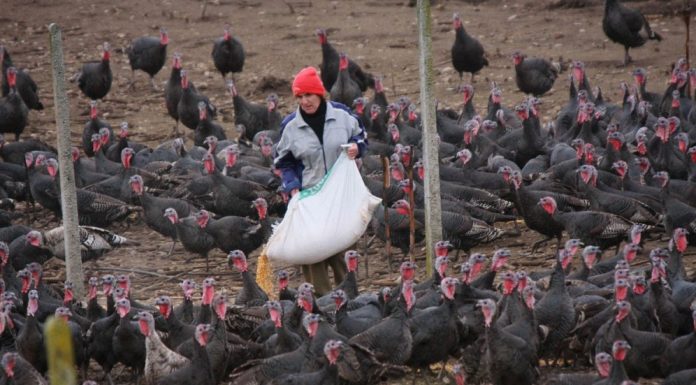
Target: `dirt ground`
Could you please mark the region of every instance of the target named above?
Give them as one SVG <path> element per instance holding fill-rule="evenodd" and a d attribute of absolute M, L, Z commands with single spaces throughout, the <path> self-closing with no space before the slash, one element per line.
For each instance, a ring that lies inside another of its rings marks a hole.
<path fill-rule="evenodd" d="M 219 74 L 215 71 L 210 55 L 213 39 L 222 35 L 224 22 L 231 25 L 233 34 L 244 43 L 247 54 L 244 72 L 235 77 L 240 94 L 259 102 L 271 91 L 279 93 L 282 113 L 296 108 L 288 87 L 294 73 L 305 65 L 319 65 L 322 55 L 314 29 L 327 28 L 330 41 L 369 71 L 383 76 L 389 99 L 404 95 L 419 102 L 417 25 L 415 9 L 405 5 L 407 0 L 352 0 L 348 1 L 302 0 L 271 1 L 257 0 L 213 0 L 208 3 L 205 20 L 201 20 L 202 1 L 170 0 L 141 1 L 5 0 L 0 25 L 0 42 L 6 46 L 17 66 L 27 68 L 40 87 L 40 95 L 47 108 L 39 113 L 32 111 L 26 134 L 35 134 L 55 144 L 55 131 L 47 27 L 50 22 L 57 22 L 64 31 L 64 52 L 68 76 L 76 72 L 84 61 L 98 59 L 102 42 L 111 43 L 114 83 L 108 96 L 99 106 L 106 120 L 116 127 L 123 119 L 130 124 L 132 139 L 154 145 L 168 137 L 174 122 L 166 113 L 161 92 L 151 91 L 145 73 L 136 73 L 136 90 L 126 89 L 131 75 L 124 49 L 135 36 L 156 35 L 159 27 L 167 27 L 170 37 L 168 53 L 181 52 L 192 81 L 221 109 L 221 120 L 230 137 L 234 135 L 232 103 Z M 491 64 L 476 77 L 476 104 L 480 112 L 484 109 L 490 82 L 494 81 L 504 90 L 504 104 L 511 106 L 523 99 L 514 84 L 511 54 L 517 49 L 531 56 L 551 58 L 566 67 L 570 60 L 584 60 L 592 84 L 601 86 L 606 98 L 619 101 L 619 81 L 632 82 L 630 74 L 634 67 L 617 67 L 623 57 L 622 48 L 608 41 L 601 30 L 602 4 L 580 9 L 547 9 L 548 1 L 494 1 L 473 5 L 464 1 L 439 1 L 433 5 L 433 60 L 435 67 L 435 93 L 440 106 L 458 107 L 462 101 L 454 91 L 459 79 L 450 62 L 450 48 L 454 39 L 451 22 L 454 11 L 462 16 L 465 28 L 483 42 Z M 150 230 L 142 222 L 115 228 L 127 237 L 141 242 L 141 246 L 117 250 L 86 267 L 88 276 L 105 274 L 114 268 L 142 270 L 149 274 L 131 273 L 136 298 L 146 301 L 165 293 L 180 299 L 177 283 L 186 276 L 199 281 L 212 274 L 221 286 L 232 292 L 240 285 L 238 274 L 230 272 L 222 252 L 211 252 L 212 270 L 206 274 L 204 260 L 184 261 L 191 257 L 178 245 L 172 257 L 166 257 L 171 242 Z M 684 51 L 685 26 L 679 17 L 671 16 L 664 2 L 634 2 L 630 5 L 646 10 L 653 28 L 666 39 L 659 44 L 653 42 L 631 52 L 636 65 L 647 68 L 650 78 L 647 88 L 661 93 L 672 64 Z M 540 236 L 525 229 L 521 237 L 504 239 L 480 250 L 490 255 L 493 248 L 504 246 L 513 249 L 512 265 L 530 271 L 549 265 L 550 248 L 530 256 L 530 244 Z M 381 243 L 369 249 L 369 276 L 360 283 L 369 289 L 393 283 L 396 274 L 387 270 Z M 78 144 L 87 113 L 88 102 L 79 92 L 76 84 L 69 84 L 73 143 Z M 551 120 L 567 99 L 567 72 L 562 73 L 552 91 L 544 97 L 544 120 Z M 63 277 L 60 261 L 50 262 L 49 279 L 58 283 Z M 155 78 L 161 89 L 169 75 L 169 62 Z M 57 222 L 41 220 L 30 224 L 43 230 L 56 226 Z M 119 377 L 127 383 L 125 370 Z"/>

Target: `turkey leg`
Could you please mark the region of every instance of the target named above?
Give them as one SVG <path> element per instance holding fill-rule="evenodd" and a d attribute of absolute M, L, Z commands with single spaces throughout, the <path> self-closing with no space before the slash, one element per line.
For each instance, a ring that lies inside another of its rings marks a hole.
<path fill-rule="evenodd" d="M 131 70 L 131 74 L 130 79 L 128 85 L 128 89 L 131 90 L 135 90 L 135 71 L 133 70 Z"/>
<path fill-rule="evenodd" d="M 625 66 L 632 62 L 632 59 L 630 55 L 629 54 L 629 48 L 627 47 L 625 47 L 625 54 L 624 59 L 623 66 Z"/>
<path fill-rule="evenodd" d="M 157 87 L 154 76 L 151 76 L 150 79 L 151 87 L 153 91 L 159 91 L 161 90 Z"/>
<path fill-rule="evenodd" d="M 172 244 L 167 255 L 167 257 L 170 257 L 172 254 L 176 244 L 176 240 L 175 239 L 172 243 Z"/>

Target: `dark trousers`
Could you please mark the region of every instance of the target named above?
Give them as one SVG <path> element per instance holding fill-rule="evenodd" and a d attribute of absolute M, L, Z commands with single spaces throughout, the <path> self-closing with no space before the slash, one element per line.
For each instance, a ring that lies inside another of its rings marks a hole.
<path fill-rule="evenodd" d="M 301 265 L 303 275 L 306 281 L 314 285 L 315 293 L 318 296 L 322 296 L 330 292 L 332 289 L 328 273 L 329 266 L 333 272 L 334 282 L 334 287 L 339 285 L 344 280 L 347 270 L 343 257 L 343 253 L 339 253 L 323 261 L 309 265 Z"/>

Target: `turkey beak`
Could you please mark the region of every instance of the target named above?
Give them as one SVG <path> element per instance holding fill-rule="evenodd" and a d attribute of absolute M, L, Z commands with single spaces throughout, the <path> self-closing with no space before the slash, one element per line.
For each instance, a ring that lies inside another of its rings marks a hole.
<path fill-rule="evenodd" d="M 401 161 L 404 166 L 408 167 L 411 165 L 412 155 L 411 157 L 412 152 L 410 150 L 410 146 L 406 146 L 403 148 L 409 148 L 409 151 L 402 151 L 399 153 L 401 158 Z"/>
<path fill-rule="evenodd" d="M 415 274 L 415 270 L 413 268 L 409 267 L 402 269 L 402 281 L 409 280 L 413 280 Z"/>
<path fill-rule="evenodd" d="M 141 184 L 136 180 L 131 180 L 130 182 L 133 192 L 137 195 L 142 195 L 142 193 L 143 193 Z"/>
<path fill-rule="evenodd" d="M 470 145 L 471 143 L 471 132 L 467 130 L 467 131 L 464 132 L 463 139 L 465 144 Z"/>
<path fill-rule="evenodd" d="M 125 152 L 122 156 L 122 163 L 124 168 L 130 168 L 131 166 L 131 162 L 132 154 L 129 152 Z"/>
<path fill-rule="evenodd" d="M 40 275 L 38 270 L 33 270 L 35 271 L 31 271 L 30 274 L 31 279 L 36 287 L 38 287 L 40 283 Z"/>
<path fill-rule="evenodd" d="M 140 329 L 141 333 L 146 337 L 150 335 L 150 330 L 148 321 L 143 317 L 137 314 L 136 319 L 138 322 Z"/>
<path fill-rule="evenodd" d="M 617 361 L 624 361 L 626 357 L 627 353 L 627 350 L 631 348 L 626 344 L 626 348 L 622 347 L 616 348 L 615 346 L 614 351 L 614 359 Z"/>
<path fill-rule="evenodd" d="M 358 266 L 358 258 L 356 257 L 350 257 L 348 261 L 348 271 L 350 272 L 354 272 L 357 270 Z"/>
<path fill-rule="evenodd" d="M 669 140 L 670 135 L 668 127 L 665 125 L 659 124 L 656 128 L 656 130 L 655 135 L 659 137 L 662 141 L 663 143 L 667 143 Z"/>
<path fill-rule="evenodd" d="M 390 133 L 392 137 L 393 142 L 398 143 L 400 139 L 400 133 L 398 129 L 399 128 L 394 127 L 390 128 Z"/>
<path fill-rule="evenodd" d="M 208 332 L 206 331 L 201 331 L 197 338 L 199 344 L 204 347 L 207 345 L 208 339 Z"/>
<path fill-rule="evenodd" d="M 681 233 L 677 235 L 675 243 L 676 249 L 681 253 L 682 253 L 686 250 L 687 246 L 687 239 L 685 233 Z"/>
<path fill-rule="evenodd" d="M 7 72 L 8 86 L 12 88 L 14 88 L 16 85 L 16 72 L 12 66 L 12 69 L 8 70 Z"/>
<path fill-rule="evenodd" d="M 392 167 L 390 168 L 391 174 L 391 176 L 394 180 L 399 181 L 403 180 L 403 175 L 401 171 L 396 167 Z"/>
<path fill-rule="evenodd" d="M 54 165 L 49 163 L 47 166 L 47 170 L 50 176 L 54 178 L 57 174 L 57 171 Z"/>
<path fill-rule="evenodd" d="M 276 328 L 278 328 L 282 327 L 282 319 L 278 310 L 278 309 L 273 308 L 269 308 L 269 315 Z"/>
<path fill-rule="evenodd" d="M 169 305 L 165 303 L 161 303 L 157 305 L 160 313 L 165 319 L 168 319 L 170 315 L 169 306 Z"/>
<path fill-rule="evenodd" d="M 561 264 L 563 269 L 566 270 L 572 261 L 573 256 L 574 255 L 569 253 L 562 259 Z"/>
<path fill-rule="evenodd" d="M 184 297 L 189 300 L 192 298 L 193 294 L 195 289 L 198 288 L 198 285 L 191 285 L 184 290 Z"/>
<path fill-rule="evenodd" d="M 30 244 L 35 247 L 40 247 L 41 245 L 39 238 L 35 237 L 31 237 L 31 239 L 29 241 Z"/>
<path fill-rule="evenodd" d="M 283 290 L 287 288 L 289 281 L 288 283 L 288 278 L 284 277 L 279 277 L 278 280 L 278 285 L 280 290 Z"/>
<path fill-rule="evenodd" d="M 687 143 L 684 139 L 680 138 L 678 141 L 678 148 L 681 153 L 686 153 L 687 149 Z"/>
<path fill-rule="evenodd" d="M 170 213 L 164 212 L 166 213 L 162 216 L 165 217 L 173 224 L 175 224 L 178 222 L 176 217 L 171 213 Z"/>
<path fill-rule="evenodd" d="M 527 293 L 525 297 L 525 302 L 528 308 L 532 310 L 535 308 L 535 303 L 536 299 L 534 295 L 534 290 L 530 289 L 525 293 Z"/>
<path fill-rule="evenodd" d="M 456 288 L 456 283 L 451 283 L 447 285 L 445 293 L 444 293 L 446 298 L 450 300 L 453 300 L 455 296 Z M 457 281 L 452 281 L 455 282 Z"/>
<path fill-rule="evenodd" d="M 315 337 L 318 327 L 318 323 L 316 322 L 312 322 L 308 327 L 308 331 L 307 331 L 310 337 L 313 338 Z"/>
<path fill-rule="evenodd" d="M 467 88 L 465 88 L 462 92 L 463 96 L 464 104 L 468 104 L 471 98 L 471 94 Z"/>
<path fill-rule="evenodd" d="M 616 172 L 620 178 L 623 178 L 625 175 L 626 170 L 625 169 L 622 165 L 615 164 L 613 168 Z"/>
<path fill-rule="evenodd" d="M 644 77 L 643 75 L 639 73 L 635 73 L 634 75 L 634 79 L 636 83 L 637 86 L 640 87 L 643 85 Z"/>
<path fill-rule="evenodd" d="M 615 152 L 616 151 L 620 151 L 621 146 L 621 142 L 617 139 L 612 139 L 609 141 L 612 146 Z"/>
<path fill-rule="evenodd" d="M 199 120 L 207 120 L 207 113 L 205 105 L 204 104 L 202 108 L 199 107 Z"/>
<path fill-rule="evenodd" d="M 665 264 L 660 263 L 659 264 L 653 265 L 653 267 L 651 271 L 651 281 L 653 282 L 657 282 L 659 281 L 661 277 L 666 276 L 666 271 L 664 265 Z"/>
<path fill-rule="evenodd" d="M 511 295 L 514 290 L 516 286 L 516 283 L 515 283 L 513 278 L 507 278 L 503 280 L 503 293 L 507 295 Z"/>
<path fill-rule="evenodd" d="M 623 285 L 616 286 L 615 291 L 615 298 L 617 302 L 625 300 L 627 295 L 628 289 L 627 285 Z"/>
<path fill-rule="evenodd" d="M 202 304 L 206 305 L 210 305 L 212 301 L 214 294 L 214 288 L 211 286 L 205 286 L 203 290 L 202 300 Z"/>
<path fill-rule="evenodd" d="M 344 303 L 342 298 L 338 295 L 333 295 L 333 296 L 335 307 L 338 310 L 340 310 L 343 304 Z"/>
<path fill-rule="evenodd" d="M 638 295 L 643 295 L 641 294 L 645 293 L 646 288 L 644 284 L 636 282 L 633 286 L 633 292 Z"/>
<path fill-rule="evenodd" d="M 226 301 L 224 298 L 220 298 L 217 303 L 215 307 L 215 311 L 217 315 L 220 320 L 224 320 L 226 315 L 227 306 Z"/>
<path fill-rule="evenodd" d="M 587 268 L 591 270 L 593 267 L 596 261 L 596 253 L 593 252 L 588 254 L 584 257 L 585 264 L 587 265 Z"/>
<path fill-rule="evenodd" d="M 491 326 L 494 313 L 489 304 L 485 303 L 481 304 L 480 302 L 477 306 L 481 308 L 482 313 L 484 317 L 484 323 L 487 328 Z"/>
<path fill-rule="evenodd" d="M 300 307 L 302 307 L 305 312 L 310 313 L 313 311 L 313 303 L 311 299 L 309 300 L 303 296 L 299 296 L 298 300 Z"/>
<path fill-rule="evenodd" d="M 440 242 L 437 246 L 435 250 L 436 254 L 436 257 L 446 257 L 451 249 L 451 245 L 449 241 L 442 241 L 444 242 Z"/>
<path fill-rule="evenodd" d="M 328 361 L 331 365 L 335 365 L 340 355 L 340 345 L 337 344 L 337 346 L 331 348 L 327 356 Z"/>
<path fill-rule="evenodd" d="M 99 139 L 97 140 L 92 140 L 92 150 L 95 154 L 96 153 L 100 150 L 101 146 L 101 140 Z"/>
<path fill-rule="evenodd" d="M 396 108 L 393 108 L 389 109 L 389 122 L 395 122 L 397 118 L 398 114 L 398 109 Z"/>
<path fill-rule="evenodd" d="M 168 34 L 166 30 L 162 28 L 160 31 L 160 44 L 163 45 L 168 45 L 169 41 Z"/>
<path fill-rule="evenodd" d="M 648 153 L 648 147 L 646 146 L 644 141 L 640 141 L 636 146 L 636 152 L 640 155 L 644 155 Z"/>
<path fill-rule="evenodd" d="M 518 273 L 517 277 L 518 281 L 517 286 L 518 290 L 522 292 L 527 286 L 528 282 L 528 278 L 525 273 L 525 275 L 519 275 Z"/>

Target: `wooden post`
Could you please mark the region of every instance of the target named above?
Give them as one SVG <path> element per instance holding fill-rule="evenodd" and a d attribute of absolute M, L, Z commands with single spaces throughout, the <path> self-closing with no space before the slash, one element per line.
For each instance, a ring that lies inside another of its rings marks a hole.
<path fill-rule="evenodd" d="M 425 174 L 423 179 L 424 191 L 425 216 L 426 272 L 427 276 L 432 275 L 433 245 L 442 238 L 440 183 L 438 153 L 439 149 L 435 115 L 435 106 L 433 90 L 433 66 L 431 42 L 431 34 L 432 24 L 430 4 L 430 0 L 417 0 L 419 40 L 420 100 L 422 125 L 423 161 Z"/>
<path fill-rule="evenodd" d="M 412 164 L 409 164 L 406 169 L 407 173 L 407 177 L 409 181 L 408 200 L 410 206 L 409 217 L 409 258 L 411 262 L 415 262 L 415 213 L 416 205 L 414 193 L 413 170 Z"/>
<path fill-rule="evenodd" d="M 685 58 L 687 62 L 687 66 L 691 67 L 690 66 L 690 52 L 689 48 L 690 40 L 690 27 L 691 9 L 690 0 L 684 0 L 684 8 L 682 12 L 682 17 L 685 24 Z"/>
<path fill-rule="evenodd" d="M 65 73 L 62 44 L 62 34 L 59 26 L 52 22 L 49 26 L 50 42 L 50 51 L 52 67 L 55 117 L 57 128 L 57 144 L 58 152 L 61 198 L 61 205 L 64 231 L 65 249 L 66 279 L 73 283 L 75 292 L 79 298 L 85 295 L 78 226 L 78 217 L 74 170 L 71 153 L 69 107 L 65 84 Z"/>
<path fill-rule="evenodd" d="M 389 222 L 389 215 L 388 211 L 389 207 L 387 200 L 387 190 L 391 184 L 389 158 L 385 156 L 382 156 L 383 174 L 383 191 L 382 202 L 384 210 L 385 234 L 385 251 L 387 256 L 388 266 L 388 270 L 391 271 L 392 267 L 391 240 Z"/>

